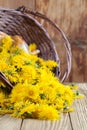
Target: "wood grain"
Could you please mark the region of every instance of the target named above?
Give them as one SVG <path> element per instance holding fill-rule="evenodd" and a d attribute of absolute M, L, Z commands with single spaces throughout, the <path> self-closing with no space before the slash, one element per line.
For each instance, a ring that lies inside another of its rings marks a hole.
<path fill-rule="evenodd" d="M 28 129 L 33 130 L 72 130 L 70 122 L 68 115 L 69 114 L 64 114 L 66 115 L 63 115 L 61 120 L 57 121 L 47 121 L 43 120 L 45 121 L 39 120 L 28 120 L 28 119 L 23 121 L 22 129 L 20 130 L 30 130 Z"/>
<path fill-rule="evenodd" d="M 75 82 L 79 82 L 80 81 L 84 82 L 84 78 L 85 68 L 85 60 L 84 62 L 85 58 L 84 55 L 85 57 L 84 51 L 85 50 L 76 46 L 73 46 L 73 50 L 72 54 L 73 58 L 72 61 L 73 65 L 72 66 L 72 73 L 71 71 L 73 81 Z"/>
<path fill-rule="evenodd" d="M 43 0 L 39 0 L 39 3 L 38 0 L 36 0 L 36 10 L 40 11 L 40 12 L 45 14 L 50 18 L 56 22 L 64 31 L 65 33 L 70 35 L 73 31 L 76 32 L 76 31 L 78 32 L 79 27 L 81 24 L 82 18 L 85 14 L 86 9 L 87 5 L 87 1 L 85 0 L 59 0 L 53 1 L 55 0 L 50 0 L 46 1 L 48 0 L 41 1 Z"/>
<path fill-rule="evenodd" d="M 17 119 L 13 118 L 8 115 L 3 115 L 5 116 L 1 116 L 0 119 L 0 130 L 20 130 L 22 121 L 21 119 Z"/>
<path fill-rule="evenodd" d="M 36 10 L 46 15 L 57 24 L 60 26 L 65 33 L 69 40 L 72 46 L 74 45 L 74 47 L 72 47 L 72 69 L 69 79 L 66 81 L 81 82 L 87 82 L 87 78 L 85 74 L 85 72 L 87 72 L 86 62 L 84 62 L 86 59 L 87 50 L 83 49 L 83 51 L 80 49 L 78 48 L 87 48 L 87 42 L 85 44 L 80 42 L 79 39 L 81 40 L 82 39 L 85 41 L 87 41 L 87 11 L 87 1 L 85 0 L 55 0 L 57 1 L 51 0 L 43 0 L 45 1 L 40 0 L 36 0 Z M 63 73 L 66 67 L 65 52 L 62 39 L 61 41 L 60 38 L 60 36 L 55 30 L 42 20 L 39 19 L 39 20 L 46 28 L 50 34 L 52 39 L 54 40 L 57 50 L 58 53 L 61 60 L 61 67 L 62 73 Z M 81 64 L 80 65 L 80 61 L 76 61 L 78 60 L 76 59 L 81 60 Z"/>
<path fill-rule="evenodd" d="M 84 76 L 85 80 L 83 81 L 87 81 L 87 54 L 86 52 L 85 63 L 85 72 Z M 87 48 L 86 51 L 87 53 Z"/>
<path fill-rule="evenodd" d="M 71 113 L 70 114 L 70 119 L 72 124 L 73 130 L 87 130 L 87 84 L 79 84 L 81 93 L 83 93 L 85 96 L 85 98 L 80 100 L 77 100 L 74 104 L 75 111 Z"/>
<path fill-rule="evenodd" d="M 6 1 L 0 0 L 0 6 L 3 7 L 12 8 L 16 8 L 23 5 L 26 6 L 26 7 L 31 9 L 35 9 L 35 0 L 30 1 L 32 0 L 14 0 L 16 1 L 12 0 L 4 0 Z"/>

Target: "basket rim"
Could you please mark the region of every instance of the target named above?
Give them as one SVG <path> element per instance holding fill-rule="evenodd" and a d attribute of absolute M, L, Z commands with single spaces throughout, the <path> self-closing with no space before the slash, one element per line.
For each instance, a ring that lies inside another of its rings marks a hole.
<path fill-rule="evenodd" d="M 48 32 L 42 25 L 39 21 L 34 18 L 26 13 L 23 13 L 14 9 L 6 8 L 4 8 L 0 7 L 0 11 L 6 12 L 5 11 L 9 13 L 9 14 L 13 14 L 13 12 L 15 16 L 17 14 L 26 18 L 27 18 L 31 19 L 34 23 L 35 24 L 43 31 L 44 31 L 44 33 L 51 42 L 51 44 L 55 52 L 56 56 L 56 63 L 57 61 L 59 65 L 60 61 L 58 56 L 57 51 L 58 50 L 56 50 L 54 42 L 50 36 Z"/>

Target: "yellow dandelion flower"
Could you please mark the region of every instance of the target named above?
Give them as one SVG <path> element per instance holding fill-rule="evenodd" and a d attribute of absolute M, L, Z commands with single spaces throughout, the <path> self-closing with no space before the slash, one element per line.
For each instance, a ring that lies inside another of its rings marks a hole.
<path fill-rule="evenodd" d="M 36 50 L 37 48 L 36 44 L 34 43 L 33 43 L 29 45 L 29 49 L 31 52 Z"/>
<path fill-rule="evenodd" d="M 32 113 L 33 111 L 34 113 L 36 109 L 36 105 L 34 103 L 32 104 L 28 104 L 30 105 L 26 106 L 22 109 L 21 110 L 20 114 L 19 112 L 20 116 L 22 116 L 23 118 L 24 114 L 26 114 L 27 113 L 26 117 L 27 116 L 31 116 L 27 114 L 33 114 Z"/>
<path fill-rule="evenodd" d="M 45 65 L 50 69 L 54 68 L 58 66 L 58 63 L 54 61 L 50 60 L 49 60 L 45 62 Z"/>
<path fill-rule="evenodd" d="M 13 41 L 11 37 L 9 36 L 7 36 L 3 38 L 1 42 L 4 47 L 6 47 L 6 49 L 10 49 L 11 46 Z"/>
<path fill-rule="evenodd" d="M 30 99 L 34 100 L 38 98 L 38 90 L 35 86 L 31 85 L 32 86 L 26 86 L 24 90 L 25 90 L 25 99 L 28 100 L 26 99 Z"/>
<path fill-rule="evenodd" d="M 4 101 L 3 100 L 5 97 L 4 93 L 2 92 L 0 92 L 0 101 Z"/>
<path fill-rule="evenodd" d="M 39 119 L 50 120 L 58 120 L 60 118 L 60 114 L 59 116 L 57 109 L 56 111 L 52 106 L 44 105 L 43 104 L 39 106 L 36 111 L 37 115 Z"/>
<path fill-rule="evenodd" d="M 7 69 L 8 67 L 8 65 L 5 61 L 1 60 L 0 61 L 0 71 L 3 71 Z"/>

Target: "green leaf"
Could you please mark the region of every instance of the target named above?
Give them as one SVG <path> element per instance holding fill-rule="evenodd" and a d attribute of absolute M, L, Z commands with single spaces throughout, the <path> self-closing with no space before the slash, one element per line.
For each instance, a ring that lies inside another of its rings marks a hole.
<path fill-rule="evenodd" d="M 44 94 L 40 94 L 40 98 L 43 99 L 47 98 L 46 97 L 46 95 Z"/>

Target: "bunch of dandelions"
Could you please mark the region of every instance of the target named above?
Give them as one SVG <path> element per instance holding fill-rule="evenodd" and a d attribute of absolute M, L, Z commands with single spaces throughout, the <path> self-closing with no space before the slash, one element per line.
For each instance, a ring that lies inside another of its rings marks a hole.
<path fill-rule="evenodd" d="M 0 71 L 2 71 L 13 85 L 14 86 L 10 94 L 6 92 L 6 87 L 1 81 L 0 84 L 0 114 L 9 114 L 12 116 L 20 118 L 32 118 L 39 119 L 52 120 L 56 120 L 60 119 L 60 117 L 61 113 L 73 111 L 72 105 L 75 99 L 82 98 L 83 96 L 78 92 L 78 88 L 77 86 L 67 85 L 62 84 L 59 80 L 54 74 L 53 71 L 58 65 L 56 62 L 49 60 L 48 61 L 44 60 L 36 55 L 29 54 L 27 53 L 22 49 L 18 46 L 14 46 L 13 43 L 12 37 L 8 36 L 5 36 L 0 42 Z M 31 51 L 36 49 L 36 44 L 32 44 L 28 47 Z"/>

